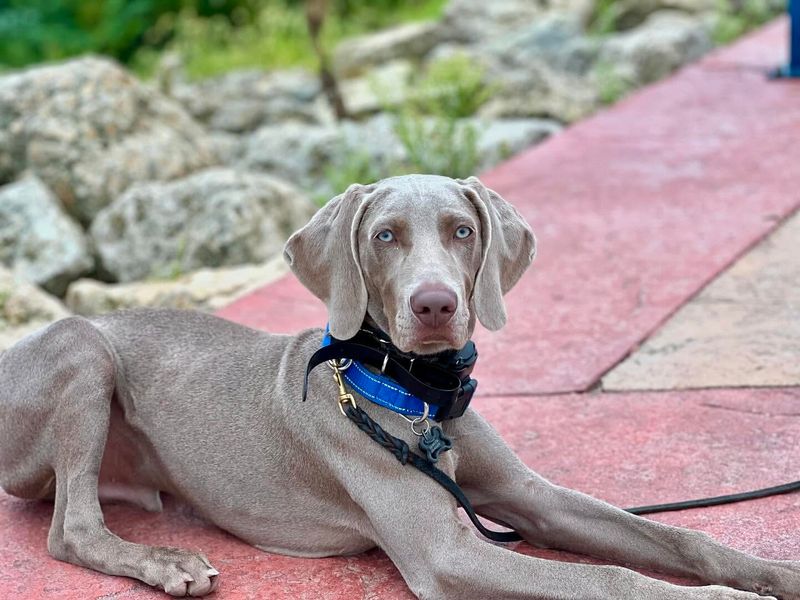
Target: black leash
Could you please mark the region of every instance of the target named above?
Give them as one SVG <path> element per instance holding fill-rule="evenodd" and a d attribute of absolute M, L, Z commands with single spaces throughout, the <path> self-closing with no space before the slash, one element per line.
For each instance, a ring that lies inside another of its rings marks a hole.
<path fill-rule="evenodd" d="M 458 503 L 462 507 L 473 524 L 481 534 L 492 541 L 506 543 L 520 541 L 524 539 L 515 531 L 499 532 L 487 529 L 480 521 L 467 497 L 457 483 L 442 471 L 420 456 L 410 450 L 408 444 L 404 441 L 391 435 L 384 430 L 362 409 L 350 403 L 344 410 L 346 416 L 352 421 L 374 441 L 391 452 L 402 465 L 410 464 L 439 483 L 455 497 Z"/>
<path fill-rule="evenodd" d="M 402 353 L 393 346 L 385 333 L 364 323 L 356 336 L 348 340 L 331 339 L 331 344 L 320 349 L 309 359 L 303 389 L 303 401 L 306 397 L 309 373 L 322 362 L 344 359 L 356 360 L 379 369 L 423 401 L 439 407 L 436 420 L 452 419 L 461 416 L 468 406 L 477 386 L 477 381 L 469 377 L 478 355 L 471 340 L 461 350 L 444 353 L 436 357 L 418 357 Z M 420 448 L 428 453 L 427 459 L 411 451 L 404 441 L 388 434 L 364 411 L 356 406 L 351 394 L 347 394 L 340 377 L 336 377 L 340 390 L 339 404 L 343 413 L 377 443 L 391 452 L 402 465 L 410 464 L 439 483 L 453 495 L 478 530 L 488 539 L 498 542 L 511 542 L 523 540 L 516 531 L 498 532 L 487 529 L 480 521 L 464 492 L 452 479 L 434 465 L 438 453 L 447 449 L 434 440 L 432 450 L 421 443 Z M 641 515 L 722 505 L 800 491 L 800 480 L 789 483 L 745 492 L 691 500 L 642 506 L 624 509 L 633 515 Z"/>
<path fill-rule="evenodd" d="M 410 450 L 406 442 L 387 433 L 362 409 L 354 405 L 348 405 L 344 410 L 346 416 L 379 445 L 390 451 L 402 465 L 410 464 L 436 481 L 454 496 L 471 521 L 481 534 L 492 541 L 506 543 L 520 541 L 524 539 L 515 531 L 499 532 L 487 529 L 478 518 L 470 502 L 458 484 L 430 462 Z M 625 509 L 626 512 L 636 515 L 641 515 L 716 506 L 800 491 L 800 480 L 790 483 L 746 492 L 678 502 L 642 506 Z"/>
<path fill-rule="evenodd" d="M 745 492 L 691 500 L 643 506 L 626 509 L 630 514 L 640 515 L 715 506 L 739 502 L 800 491 L 800 480 L 789 483 Z"/>

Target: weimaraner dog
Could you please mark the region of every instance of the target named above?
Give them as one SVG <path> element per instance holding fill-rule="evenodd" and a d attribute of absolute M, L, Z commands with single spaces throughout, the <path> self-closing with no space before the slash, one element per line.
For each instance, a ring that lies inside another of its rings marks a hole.
<path fill-rule="evenodd" d="M 100 502 L 125 499 L 149 510 L 159 510 L 162 490 L 187 502 L 220 527 L 264 551 L 307 557 L 353 554 L 378 546 L 388 554 L 415 595 L 427 599 L 682 600 L 800 599 L 800 563 L 759 559 L 720 545 L 706 535 L 649 521 L 543 479 L 520 461 L 499 436 L 473 409 L 440 424 L 454 444 L 437 465 L 460 484 L 478 513 L 495 522 L 510 525 L 532 544 L 596 556 L 605 560 L 699 579 L 708 586 L 678 586 L 621 567 L 572 564 L 533 558 L 481 539 L 459 518 L 456 501 L 440 484 L 381 449 L 341 414 L 333 372 L 323 365 L 310 373 L 308 401 L 300 401 L 306 365 L 321 343 L 324 331 L 314 328 L 295 335 L 270 335 L 195 311 L 137 310 L 92 318 L 68 317 L 22 340 L 0 358 L 0 483 L 8 493 L 28 499 L 55 499 L 47 549 L 55 558 L 106 573 L 136 578 L 176 596 L 202 596 L 217 589 L 218 573 L 204 556 L 178 549 L 140 545 L 118 538 L 105 527 Z M 478 320 L 491 331 L 505 325 L 504 294 L 517 282 L 534 257 L 535 236 L 514 208 L 475 178 L 461 180 L 415 174 L 352 187 L 326 205 L 286 243 L 285 255 L 298 279 L 327 304 L 331 334 L 340 341 L 353 337 L 365 321 L 387 333 L 396 349 L 420 358 L 464 346 Z M 411 444 L 417 440 L 402 415 L 355 395 L 355 402 L 387 431 Z"/>

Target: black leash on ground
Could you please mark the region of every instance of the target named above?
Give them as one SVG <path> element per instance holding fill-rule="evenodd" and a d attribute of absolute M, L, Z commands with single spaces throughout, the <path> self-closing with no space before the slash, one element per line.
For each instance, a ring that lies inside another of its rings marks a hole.
<path fill-rule="evenodd" d="M 524 539 L 515 531 L 499 532 L 487 529 L 481 522 L 463 491 L 454 480 L 423 457 L 411 451 L 407 443 L 401 439 L 395 437 L 384 430 L 362 409 L 352 404 L 344 408 L 345 415 L 372 439 L 381 446 L 390 451 L 402 465 L 410 464 L 433 479 L 451 493 L 466 513 L 470 520 L 480 533 L 492 541 L 505 543 L 520 541 Z M 624 510 L 635 515 L 640 515 L 721 505 L 800 491 L 800 480 L 791 483 L 740 493 L 693 500 L 636 507 Z"/>
<path fill-rule="evenodd" d="M 715 506 L 739 502 L 800 491 L 800 480 L 790 483 L 739 493 L 692 500 L 643 506 L 625 509 L 629 513 L 639 515 L 682 510 Z"/>

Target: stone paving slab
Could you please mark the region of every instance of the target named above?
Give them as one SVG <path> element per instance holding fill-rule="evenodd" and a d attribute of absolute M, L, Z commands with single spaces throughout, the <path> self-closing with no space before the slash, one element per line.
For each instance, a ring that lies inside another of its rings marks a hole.
<path fill-rule="evenodd" d="M 773 233 L 678 311 L 659 331 L 602 380 L 603 389 L 610 390 L 657 389 L 751 386 L 800 386 L 800 217 L 799 211 Z"/>
<path fill-rule="evenodd" d="M 476 371 L 484 394 L 560 393 L 587 389 L 711 279 L 774 228 L 777 222 L 799 206 L 800 171 L 797 167 L 797 142 L 800 129 L 800 83 L 769 83 L 757 69 L 731 67 L 742 52 L 734 45 L 660 83 L 644 89 L 616 106 L 570 128 L 482 176 L 485 182 L 518 206 L 538 234 L 540 253 L 535 265 L 508 297 L 509 326 L 497 335 L 480 330 L 475 335 L 483 357 Z M 325 323 L 325 310 L 291 276 L 229 306 L 219 314 L 246 324 L 274 331 L 292 331 Z M 748 46 L 776 44 L 777 25 L 745 41 Z M 718 65 L 730 55 L 727 68 Z"/>
<path fill-rule="evenodd" d="M 625 506 L 738 491 L 800 479 L 800 389 L 786 390 L 719 390 L 660 393 L 592 394 L 539 397 L 479 398 L 477 405 L 528 465 L 553 481 Z M 293 599 L 349 600 L 353 598 L 413 599 L 392 563 L 379 550 L 352 557 L 324 559 L 297 559 L 260 552 L 201 520 L 185 507 L 167 499 L 164 513 L 154 514 L 120 504 L 104 507 L 110 529 L 131 541 L 204 550 L 223 575 L 217 599 Z M 111 577 L 56 561 L 46 554 L 46 541 L 52 505 L 15 500 L 0 494 L 0 597 L 22 600 L 108 598 L 163 598 L 163 594 L 133 580 Z M 800 493 L 724 507 L 659 515 L 654 518 L 667 523 L 698 528 L 739 549 L 776 559 L 800 559 Z M 587 557 L 537 550 L 522 543 L 516 550 L 533 555 L 587 563 Z"/>

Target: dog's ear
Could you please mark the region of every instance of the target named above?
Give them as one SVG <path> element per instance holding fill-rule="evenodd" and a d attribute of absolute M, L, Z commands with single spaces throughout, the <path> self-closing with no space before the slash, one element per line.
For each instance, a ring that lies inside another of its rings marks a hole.
<path fill-rule="evenodd" d="M 506 314 L 503 297 L 517 282 L 534 258 L 536 250 L 536 240 L 530 227 L 514 207 L 492 190 L 487 188 L 476 176 L 463 180 L 458 180 L 478 211 L 481 224 L 482 254 L 481 265 L 476 276 L 473 295 L 476 316 L 488 330 L 499 330 L 506 322 Z"/>
<path fill-rule="evenodd" d="M 342 194 L 332 199 L 312 217 L 309 223 L 290 237 L 284 248 L 284 258 L 302 284 L 327 305 L 331 335 L 339 339 L 348 339 L 354 336 L 362 324 L 367 309 L 368 295 L 358 257 L 358 232 L 369 194 L 376 187 L 353 184 Z"/>

